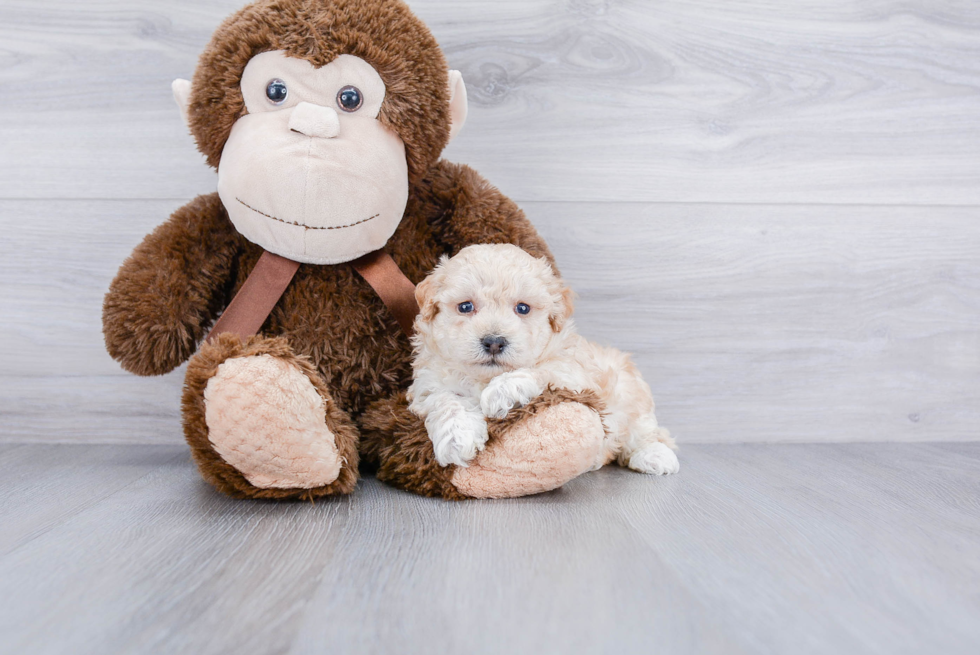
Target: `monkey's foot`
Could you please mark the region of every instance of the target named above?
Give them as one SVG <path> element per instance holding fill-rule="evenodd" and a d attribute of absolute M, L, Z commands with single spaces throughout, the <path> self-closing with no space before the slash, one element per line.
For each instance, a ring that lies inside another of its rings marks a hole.
<path fill-rule="evenodd" d="M 240 472 L 253 485 L 260 488 L 312 488 L 332 483 L 340 474 L 341 462 L 334 435 L 326 424 L 324 400 L 304 374 L 284 360 L 267 355 L 227 359 L 207 384 L 204 393 L 209 439 L 220 456 Z"/>
<path fill-rule="evenodd" d="M 547 391 L 539 399 L 524 407 L 512 410 L 506 419 L 491 422 L 491 441 L 469 467 L 455 469 L 451 483 L 464 495 L 477 498 L 503 498 L 529 495 L 556 489 L 581 474 L 602 467 L 605 459 L 603 444 L 605 432 L 593 397 L 560 391 Z"/>
<path fill-rule="evenodd" d="M 439 465 L 434 455 L 433 446 L 422 420 L 410 412 L 404 393 L 375 403 L 362 416 L 362 453 L 378 467 L 378 479 L 419 494 L 453 499 L 518 497 L 553 490 L 581 474 L 604 464 L 604 432 L 599 413 L 599 400 L 593 394 L 577 394 L 549 389 L 525 406 L 511 411 L 505 419 L 489 421 L 490 438 L 486 447 L 467 468 Z"/>
<path fill-rule="evenodd" d="M 236 336 L 224 335 L 204 346 L 189 366 L 184 401 L 186 435 L 205 478 L 227 493 L 237 496 L 282 498 L 315 496 L 350 492 L 356 482 L 356 432 L 344 414 L 334 406 L 318 374 L 305 359 L 295 357 L 283 340 L 256 337 L 243 344 Z"/>

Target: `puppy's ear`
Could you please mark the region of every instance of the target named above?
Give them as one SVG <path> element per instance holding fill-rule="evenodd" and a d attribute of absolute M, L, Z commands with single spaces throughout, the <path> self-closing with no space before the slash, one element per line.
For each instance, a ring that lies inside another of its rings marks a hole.
<path fill-rule="evenodd" d="M 416 288 L 415 293 L 415 297 L 420 309 L 419 320 L 425 323 L 431 322 L 439 312 L 438 303 L 435 302 L 434 297 L 440 285 L 441 273 L 438 268 L 432 274 L 421 282 Z"/>
<path fill-rule="evenodd" d="M 572 315 L 574 311 L 574 304 L 575 294 L 572 289 L 556 278 L 558 288 L 555 294 L 555 300 L 549 320 L 552 329 L 555 333 L 559 333 L 564 327 L 566 322 Z"/>

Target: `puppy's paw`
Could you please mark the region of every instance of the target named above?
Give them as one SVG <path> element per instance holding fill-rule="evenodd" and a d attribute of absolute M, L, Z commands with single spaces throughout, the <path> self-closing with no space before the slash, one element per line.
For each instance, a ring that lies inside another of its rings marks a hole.
<path fill-rule="evenodd" d="M 543 390 L 532 374 L 526 371 L 519 370 L 502 374 L 494 378 L 482 392 L 480 402 L 483 413 L 488 418 L 503 419 L 512 408 L 525 405 L 541 394 Z"/>
<path fill-rule="evenodd" d="M 661 442 L 646 444 L 631 454 L 629 461 L 628 468 L 644 473 L 655 475 L 666 475 L 675 473 L 679 471 L 679 462 L 675 452 Z"/>
<path fill-rule="evenodd" d="M 433 443 L 434 451 L 437 462 L 444 467 L 453 464 L 463 467 L 467 466 L 485 446 L 488 438 L 487 425 L 483 416 L 472 412 L 459 411 L 450 415 L 436 425 L 428 426 L 430 438 Z"/>

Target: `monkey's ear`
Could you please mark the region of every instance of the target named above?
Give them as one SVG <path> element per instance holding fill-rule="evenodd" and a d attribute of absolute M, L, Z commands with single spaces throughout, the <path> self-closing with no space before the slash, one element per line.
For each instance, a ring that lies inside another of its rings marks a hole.
<path fill-rule="evenodd" d="M 461 130 L 466 120 L 468 112 L 468 103 L 466 87 L 461 74 L 459 71 L 451 70 L 449 74 L 450 102 L 450 117 L 451 121 L 449 141 L 451 142 Z"/>
<path fill-rule="evenodd" d="M 191 91 L 191 82 L 184 79 L 177 79 L 172 84 L 172 89 L 174 97 L 178 105 L 184 123 L 189 127 L 188 116 L 189 103 Z"/>

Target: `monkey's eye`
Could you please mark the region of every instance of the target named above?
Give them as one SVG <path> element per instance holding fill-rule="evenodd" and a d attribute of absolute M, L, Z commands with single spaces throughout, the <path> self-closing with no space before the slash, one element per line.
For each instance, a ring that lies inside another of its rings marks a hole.
<path fill-rule="evenodd" d="M 268 83 L 266 91 L 267 98 L 274 104 L 279 105 L 285 102 L 288 94 L 288 90 L 286 84 L 280 79 L 273 79 Z"/>
<path fill-rule="evenodd" d="M 337 97 L 337 101 L 340 108 L 346 112 L 353 112 L 360 108 L 363 103 L 363 97 L 359 89 L 353 86 L 348 85 L 340 90 Z"/>
<path fill-rule="evenodd" d="M 473 312 L 475 308 L 473 303 L 469 301 L 458 304 L 458 311 L 462 314 L 468 314 Z"/>
<path fill-rule="evenodd" d="M 515 308 L 516 312 L 521 315 L 527 315 L 531 311 L 531 307 L 525 303 L 518 303 Z"/>

